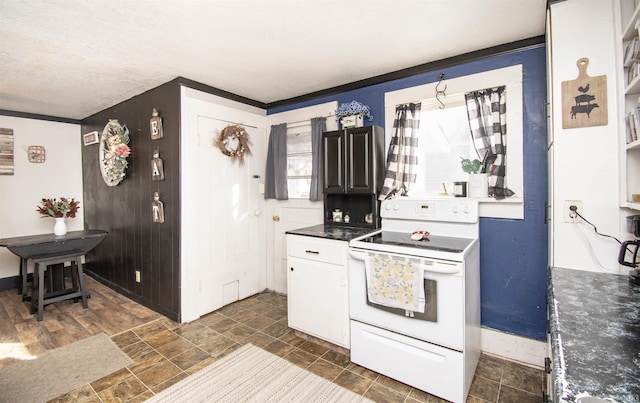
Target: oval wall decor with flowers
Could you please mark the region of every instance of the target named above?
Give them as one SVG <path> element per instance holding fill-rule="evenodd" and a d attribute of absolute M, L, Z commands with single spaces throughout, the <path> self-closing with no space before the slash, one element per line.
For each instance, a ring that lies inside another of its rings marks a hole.
<path fill-rule="evenodd" d="M 130 140 L 129 132 L 126 126 L 121 126 L 117 120 L 109 120 L 102 133 L 100 141 L 99 154 L 99 160 L 102 176 L 105 182 L 109 186 L 116 186 L 125 178 L 125 171 L 128 165 L 127 158 L 131 152 L 128 144 Z"/>
<path fill-rule="evenodd" d="M 214 143 L 221 151 L 225 155 L 230 157 L 232 164 L 237 158 L 241 166 L 244 162 L 244 155 L 251 155 L 251 151 L 248 144 L 251 144 L 249 136 L 244 127 L 237 125 L 229 125 L 222 130 L 214 141 Z"/>

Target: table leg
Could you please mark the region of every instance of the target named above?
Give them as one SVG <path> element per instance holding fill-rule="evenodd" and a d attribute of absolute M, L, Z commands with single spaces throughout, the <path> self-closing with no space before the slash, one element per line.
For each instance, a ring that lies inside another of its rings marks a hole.
<path fill-rule="evenodd" d="M 28 268 L 27 263 L 27 259 L 21 257 L 20 262 L 20 272 L 21 288 L 19 287 L 18 295 L 19 294 L 23 295 L 22 296 L 22 300 L 24 301 L 26 297 L 27 289 L 27 270 Z"/>
<path fill-rule="evenodd" d="M 31 302 L 30 313 L 33 314 L 37 311 L 37 302 L 39 297 L 38 294 L 38 284 L 40 281 L 37 274 L 37 270 L 38 264 L 36 263 L 34 267 L 34 270 L 32 284 Z"/>
<path fill-rule="evenodd" d="M 83 308 L 86 309 L 88 308 L 87 296 L 87 292 L 85 286 L 84 276 L 83 271 L 81 259 L 81 256 L 77 256 L 75 260 L 76 262 L 78 279 L 80 290 L 81 291 Z"/>
<path fill-rule="evenodd" d="M 37 309 L 38 321 L 43 321 L 44 299 L 44 281 L 42 281 L 44 276 L 44 270 L 45 264 L 36 263 L 35 271 L 37 271 L 38 281 L 38 303 Z"/>

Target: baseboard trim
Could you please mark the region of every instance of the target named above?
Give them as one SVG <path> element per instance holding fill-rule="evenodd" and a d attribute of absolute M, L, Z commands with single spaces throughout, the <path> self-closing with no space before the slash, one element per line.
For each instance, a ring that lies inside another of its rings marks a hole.
<path fill-rule="evenodd" d="M 481 348 L 484 353 L 538 368 L 544 368 L 544 362 L 547 355 L 547 344 L 542 341 L 522 337 L 488 328 L 481 328 Z"/>
<path fill-rule="evenodd" d="M 20 285 L 20 276 L 14 276 L 10 277 L 0 278 L 0 291 L 3 291 L 13 289 L 17 289 Z M 29 273 L 28 278 L 32 277 L 32 273 Z"/>

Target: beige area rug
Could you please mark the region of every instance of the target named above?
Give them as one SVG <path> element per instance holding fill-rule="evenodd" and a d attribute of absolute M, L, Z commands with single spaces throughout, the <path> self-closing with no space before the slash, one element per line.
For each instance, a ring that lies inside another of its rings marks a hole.
<path fill-rule="evenodd" d="M 131 364 L 132 360 L 118 348 L 106 334 L 103 333 L 72 343 L 56 349 L 47 351 L 31 360 L 24 360 L 11 364 L 0 369 L 0 402 L 18 402 L 22 403 L 33 402 L 42 403 L 101 378 Z"/>
<path fill-rule="evenodd" d="M 279 357 L 252 345 L 248 344 L 154 396 L 146 402 L 150 402 L 266 402 L 368 402 L 370 401 L 317 375 L 303 369 Z"/>

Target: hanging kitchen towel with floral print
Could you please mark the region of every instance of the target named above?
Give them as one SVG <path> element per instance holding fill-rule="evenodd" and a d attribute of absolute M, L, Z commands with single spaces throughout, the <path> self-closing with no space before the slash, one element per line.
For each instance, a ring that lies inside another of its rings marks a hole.
<path fill-rule="evenodd" d="M 367 289 L 369 301 L 375 304 L 417 312 L 424 312 L 425 306 L 425 299 L 423 286 L 424 274 L 422 269 L 405 257 L 395 258 L 389 255 L 376 253 L 365 258 L 365 267 L 367 282 Z"/>

